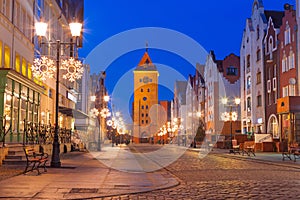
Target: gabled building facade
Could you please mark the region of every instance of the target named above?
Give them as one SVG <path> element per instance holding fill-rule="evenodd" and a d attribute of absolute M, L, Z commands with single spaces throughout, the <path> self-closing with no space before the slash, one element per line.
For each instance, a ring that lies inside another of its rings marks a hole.
<path fill-rule="evenodd" d="M 134 125 L 133 132 L 133 143 L 140 143 L 149 142 L 148 140 L 151 136 L 155 134 L 160 127 L 158 123 L 159 119 L 157 107 L 158 101 L 158 78 L 159 74 L 156 67 L 149 56 L 147 49 L 143 56 L 138 65 L 134 71 L 134 92 L 133 115 L 133 121 Z"/>
<path fill-rule="evenodd" d="M 276 19 L 269 17 L 268 21 L 268 25 L 265 37 L 264 38 L 264 63 L 265 69 L 264 67 L 265 75 L 264 80 L 265 80 L 264 84 L 266 89 L 266 92 L 264 97 L 266 101 L 266 105 L 265 109 L 267 128 L 267 133 L 271 134 L 273 139 L 279 139 L 279 119 L 277 113 L 277 100 L 279 97 L 280 91 L 279 87 L 280 79 L 279 73 L 280 63 L 280 43 L 279 39 L 280 27 L 282 23 L 283 12 L 280 17 Z M 259 78 L 262 76 L 258 75 L 256 76 Z"/>
<path fill-rule="evenodd" d="M 277 110 L 279 115 L 280 127 L 280 139 L 288 142 L 289 143 L 296 142 L 300 142 L 300 112 L 299 105 L 300 99 L 298 83 L 299 82 L 299 78 L 298 74 L 299 70 L 299 62 L 295 59 L 299 53 L 299 50 L 297 50 L 297 39 L 298 31 L 296 17 L 296 12 L 292 6 L 288 4 L 285 4 L 285 15 L 282 20 L 282 26 L 280 27 L 280 31 L 279 38 L 281 47 L 280 50 L 280 61 L 281 59 L 279 70 L 280 81 L 279 88 L 280 98 L 278 99 Z"/>
<path fill-rule="evenodd" d="M 264 35 L 268 25 L 269 16 L 275 19 L 282 17 L 282 12 L 276 11 L 265 11 L 262 0 L 254 0 L 252 7 L 252 16 L 246 20 L 246 23 L 242 38 L 240 53 L 240 63 L 242 68 L 241 73 L 241 99 L 242 127 L 243 133 L 266 133 L 267 129 L 267 123 L 265 113 L 266 102 L 265 95 L 265 78 L 263 46 Z"/>

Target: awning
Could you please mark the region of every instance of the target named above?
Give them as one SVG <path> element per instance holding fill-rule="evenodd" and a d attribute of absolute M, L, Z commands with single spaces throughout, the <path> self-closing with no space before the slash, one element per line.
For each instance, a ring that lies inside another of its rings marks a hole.
<path fill-rule="evenodd" d="M 80 118 L 82 119 L 90 117 L 85 113 L 79 110 L 69 108 L 63 107 L 60 106 L 59 108 L 59 112 L 65 115 L 70 116 L 76 118 Z"/>

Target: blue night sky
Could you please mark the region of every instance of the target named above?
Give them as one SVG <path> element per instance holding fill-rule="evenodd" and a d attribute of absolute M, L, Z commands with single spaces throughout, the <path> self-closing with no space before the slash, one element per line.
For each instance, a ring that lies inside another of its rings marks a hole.
<path fill-rule="evenodd" d="M 172 91 L 175 80 L 187 78 L 188 74 L 194 74 L 195 58 L 190 61 L 186 58 L 187 54 L 194 54 L 193 58 L 197 57 L 197 52 L 190 45 L 184 56 L 176 50 L 170 51 L 170 44 L 165 48 L 158 47 L 159 42 L 147 35 L 143 36 L 121 37 L 114 39 L 122 32 L 139 28 L 152 27 L 164 28 L 170 30 L 175 31 L 192 39 L 203 47 L 207 52 L 211 50 L 215 52 L 217 59 L 223 59 L 232 52 L 239 56 L 240 44 L 243 30 L 245 26 L 245 20 L 251 16 L 253 0 L 214 0 L 210 1 L 196 0 L 189 0 L 185 1 L 175 0 L 153 0 L 149 1 L 141 0 L 132 0 L 128 1 L 118 0 L 111 1 L 99 0 L 85 0 L 85 4 L 84 39 L 83 48 L 79 50 L 80 57 L 87 57 L 86 63 L 91 64 L 91 73 L 97 73 L 101 70 L 106 70 L 107 74 L 106 84 L 110 93 L 114 92 L 117 83 L 122 79 L 125 74 L 128 74 L 127 80 L 121 81 L 120 86 L 128 85 L 128 88 L 117 89 L 129 93 L 132 100 L 133 80 L 133 75 L 132 71 L 139 62 L 145 51 L 145 45 L 147 41 L 149 45 L 149 54 L 153 62 L 157 64 L 158 68 L 163 70 L 164 65 L 170 72 L 164 73 L 160 73 L 159 81 L 164 80 L 170 80 L 170 83 L 164 83 L 161 87 L 166 89 L 161 89 L 159 95 L 159 99 L 172 99 Z M 295 5 L 295 0 L 263 0 L 265 10 L 283 10 L 284 3 Z M 187 43 L 183 40 L 171 37 L 174 44 L 184 47 Z M 100 43 L 102 50 L 92 56 L 89 56 Z M 204 64 L 203 58 L 207 55 L 201 55 L 199 51 L 199 63 Z M 112 39 L 116 42 L 108 43 L 105 47 L 105 41 Z M 166 40 L 160 38 L 161 44 Z M 115 54 L 111 58 L 110 54 Z M 127 45 L 131 47 L 126 49 Z"/>

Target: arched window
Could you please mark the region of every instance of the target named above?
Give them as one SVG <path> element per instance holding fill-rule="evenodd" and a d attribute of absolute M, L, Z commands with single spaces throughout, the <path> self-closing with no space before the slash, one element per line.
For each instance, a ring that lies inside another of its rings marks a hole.
<path fill-rule="evenodd" d="M 258 47 L 256 54 L 257 54 L 257 60 L 258 62 L 261 58 L 261 51 Z"/>
<path fill-rule="evenodd" d="M 288 63 L 289 61 L 289 69 L 291 69 L 295 68 L 295 63 L 294 65 L 295 62 L 294 55 L 293 51 L 290 51 L 289 59 Z"/>
<path fill-rule="evenodd" d="M 273 58 L 273 37 L 270 37 L 269 39 L 268 50 L 269 48 L 270 60 L 274 59 Z"/>
<path fill-rule="evenodd" d="M 256 29 L 257 33 L 257 41 L 260 37 L 260 32 L 259 25 L 257 25 L 257 31 Z"/>
<path fill-rule="evenodd" d="M 285 33 L 284 32 L 285 38 L 285 45 L 287 45 L 291 43 L 291 36 L 290 27 L 288 23 L 289 22 L 286 22 Z"/>

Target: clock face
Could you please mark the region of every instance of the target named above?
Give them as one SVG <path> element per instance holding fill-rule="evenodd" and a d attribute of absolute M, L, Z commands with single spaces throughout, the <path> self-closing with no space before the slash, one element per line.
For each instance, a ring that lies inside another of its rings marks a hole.
<path fill-rule="evenodd" d="M 145 76 L 143 79 L 143 83 L 148 83 L 149 81 L 149 77 Z"/>
<path fill-rule="evenodd" d="M 146 101 L 147 99 L 147 97 L 143 97 L 143 101 Z"/>

